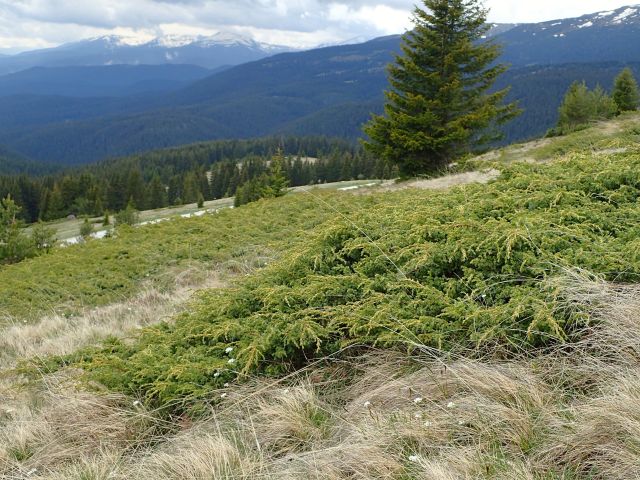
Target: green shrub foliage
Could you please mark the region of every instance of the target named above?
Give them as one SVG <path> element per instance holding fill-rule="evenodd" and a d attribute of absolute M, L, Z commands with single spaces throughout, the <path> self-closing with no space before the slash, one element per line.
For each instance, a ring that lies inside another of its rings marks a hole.
<path fill-rule="evenodd" d="M 28 257 L 33 256 L 36 252 L 36 247 L 31 239 L 26 236 L 22 228 L 23 224 L 19 216 L 21 209 L 10 196 L 0 200 L 0 263 L 16 263 Z"/>
<path fill-rule="evenodd" d="M 618 107 L 611 97 L 599 85 L 593 90 L 589 90 L 585 82 L 574 82 L 569 88 L 559 109 L 559 114 L 558 129 L 559 133 L 564 134 L 586 127 L 593 121 L 612 118 L 616 114 Z"/>
<path fill-rule="evenodd" d="M 130 201 L 126 207 L 126 208 L 119 212 L 115 216 L 115 222 L 116 226 L 127 225 L 132 226 L 138 223 L 139 217 L 139 212 L 136 210 L 132 201 Z"/>
<path fill-rule="evenodd" d="M 640 155 L 589 157 L 581 154 L 549 165 L 514 164 L 505 169 L 500 179 L 491 184 L 460 187 L 447 192 L 405 191 L 354 198 L 349 210 L 343 210 L 300 241 L 271 266 L 239 282 L 234 288 L 201 294 L 189 310 L 172 322 L 148 329 L 133 343 L 111 342 L 106 348 L 88 352 L 75 360 L 111 389 L 140 394 L 159 405 L 180 405 L 182 401 L 211 398 L 213 388 L 254 373 L 281 374 L 350 346 L 362 345 L 411 349 L 417 344 L 446 349 L 459 347 L 519 349 L 565 339 L 582 314 L 563 308 L 558 293 L 547 279 L 565 267 L 581 267 L 619 281 L 637 280 L 640 273 Z M 277 201 L 281 212 L 283 205 L 293 205 L 309 198 L 294 194 Z M 323 198 L 323 206 L 344 204 L 343 196 Z"/>
<path fill-rule="evenodd" d="M 625 68 L 616 78 L 614 82 L 613 99 L 616 104 L 618 113 L 637 110 L 640 102 L 640 94 L 637 82 L 630 68 Z"/>

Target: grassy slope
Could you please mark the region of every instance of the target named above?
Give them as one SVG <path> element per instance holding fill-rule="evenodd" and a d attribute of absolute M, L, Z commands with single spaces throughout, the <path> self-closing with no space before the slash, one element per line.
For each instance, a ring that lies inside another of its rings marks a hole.
<path fill-rule="evenodd" d="M 35 320 L 44 313 L 59 311 L 74 314 L 86 308 L 132 297 L 138 292 L 145 282 L 160 285 L 172 282 L 168 277 L 174 268 L 194 262 L 216 269 L 222 263 L 275 255 L 300 238 L 303 233 L 336 214 L 331 209 L 319 208 L 316 198 L 301 193 L 292 203 L 287 200 L 273 203 L 260 202 L 243 209 L 228 210 L 198 218 L 180 219 L 133 229 L 123 229 L 113 238 L 57 249 L 51 254 L 0 269 L 0 322 L 11 320 Z M 355 206 L 338 203 L 338 208 L 347 211 Z"/>
<path fill-rule="evenodd" d="M 96 372 L 100 381 L 118 390 L 144 395 L 149 400 L 166 405 L 187 398 L 207 398 L 211 389 L 249 373 L 282 374 L 354 344 L 411 349 L 412 343 L 448 350 L 462 347 L 484 350 L 525 348 L 566 338 L 581 315 L 559 307 L 556 291 L 547 287 L 545 280 L 565 268 L 580 267 L 617 281 L 636 281 L 640 275 L 639 239 L 640 233 L 640 155 L 616 155 L 593 157 L 577 154 L 549 165 L 516 164 L 505 168 L 501 178 L 488 185 L 470 185 L 445 192 L 405 191 L 362 197 L 350 216 L 331 219 L 267 268 L 243 280 L 234 288 L 202 295 L 186 315 L 179 317 L 174 324 L 148 330 L 136 344 L 113 344 L 105 353 L 88 355 L 83 366 Z M 301 198 L 291 197 L 283 202 L 294 206 Z M 233 356 L 224 354 L 227 348 L 234 348 Z"/>
<path fill-rule="evenodd" d="M 139 213 L 139 222 L 144 224 L 162 221 L 180 216 L 193 215 L 203 210 L 208 211 L 212 211 L 219 210 L 231 207 L 235 203 L 232 197 L 205 202 L 202 209 L 197 207 L 197 204 L 190 204 L 143 211 Z M 65 242 L 80 236 L 80 229 L 85 219 L 79 219 L 65 219 L 48 222 L 47 227 L 52 228 L 55 232 L 56 239 L 60 242 Z M 311 187 L 294 187 L 290 191 L 299 192 L 311 189 L 314 190 L 338 190 L 351 187 L 362 187 L 374 182 L 380 182 L 371 180 L 359 180 L 355 181 L 347 181 L 330 183 L 318 185 Z M 95 217 L 89 219 L 97 232 L 104 228 L 103 223 L 104 217 Z M 27 232 L 31 229 L 27 227 Z"/>
<path fill-rule="evenodd" d="M 209 216 L 124 231 L 117 238 L 59 250 L 51 255 L 0 270 L 0 310 L 11 322 L 34 321 L 53 309 L 77 315 L 94 306 L 125 300 L 110 312 L 139 327 L 152 322 L 136 319 L 138 298 L 144 298 L 144 315 L 152 316 L 154 301 L 165 316 L 172 309 L 169 299 L 139 297 L 148 284 L 168 292 L 175 270 L 195 264 L 211 270 L 269 255 L 271 266 L 240 280 L 230 290 L 205 293 L 178 318 L 114 348 L 116 354 L 84 358 L 109 386 L 131 395 L 79 391 L 73 371 L 47 375 L 27 390 L 4 372 L 0 379 L 0 476 L 60 479 L 152 478 L 157 479 L 247 478 L 410 479 L 625 479 L 640 475 L 637 441 L 638 421 L 637 350 L 637 290 L 616 290 L 599 281 L 582 294 L 571 296 L 571 282 L 560 285 L 551 282 L 564 266 L 582 266 L 616 280 L 634 281 L 640 268 L 637 250 L 640 186 L 637 117 L 629 118 L 569 137 L 512 149 L 478 160 L 479 165 L 502 169 L 503 178 L 488 186 L 465 186 L 449 192 L 382 192 L 358 197 L 339 193 L 291 196 Z M 460 360 L 418 348 L 417 359 L 375 359 L 370 366 L 355 360 L 302 370 L 298 376 L 271 384 L 250 381 L 245 388 L 233 381 L 237 370 L 252 365 L 250 353 L 260 347 L 266 355 L 246 372 L 277 372 L 348 344 L 383 340 L 391 345 L 411 340 L 438 345 L 467 338 L 495 355 L 496 341 L 526 339 L 526 329 L 559 336 L 576 309 L 608 324 L 592 341 L 544 357 L 500 362 Z M 188 417 L 162 417 L 134 398 L 179 402 L 194 395 L 221 405 L 216 416 L 194 425 Z M 23 341 L 23 356 L 68 352 L 104 337 L 109 332 L 82 331 L 86 338 L 56 350 L 26 343 L 22 328 L 15 325 L 4 331 L 5 342 Z M 571 148 L 573 153 L 550 165 L 515 165 L 505 168 L 503 162 L 545 160 Z M 112 327 L 108 305 L 94 319 Z M 32 328 L 34 336 L 45 326 L 52 331 L 62 327 L 38 322 Z"/>

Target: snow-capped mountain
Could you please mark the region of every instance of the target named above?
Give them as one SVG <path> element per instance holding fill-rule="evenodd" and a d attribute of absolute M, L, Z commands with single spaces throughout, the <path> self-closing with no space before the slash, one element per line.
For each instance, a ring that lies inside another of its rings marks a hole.
<path fill-rule="evenodd" d="M 515 65 L 526 65 L 581 62 L 616 61 L 638 61 L 638 45 L 640 41 L 640 5 L 631 5 L 612 10 L 598 12 L 574 18 L 554 20 L 540 23 L 518 25 L 497 36 L 505 46 L 505 59 Z"/>
<path fill-rule="evenodd" d="M 143 65 L 186 64 L 195 65 L 211 69 L 236 65 L 256 60 L 275 54 L 291 50 L 290 48 L 257 42 L 251 39 L 230 33 L 222 32 L 211 36 L 179 36 L 171 35 L 149 39 L 118 36 L 104 36 L 62 45 L 55 48 L 31 51 L 7 57 L 0 57 L 0 74 L 12 73 L 34 67 L 87 66 L 112 65 Z"/>

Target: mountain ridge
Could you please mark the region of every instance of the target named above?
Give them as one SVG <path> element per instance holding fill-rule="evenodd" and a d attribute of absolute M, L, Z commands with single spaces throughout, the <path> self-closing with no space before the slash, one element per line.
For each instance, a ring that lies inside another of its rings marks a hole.
<path fill-rule="evenodd" d="M 371 40 L 365 43 L 326 47 L 302 52 L 286 52 L 237 66 L 199 80 L 182 89 L 167 94 L 128 97 L 109 101 L 97 98 L 67 100 L 61 97 L 6 97 L 0 106 L 0 140 L 27 157 L 59 163 L 85 163 L 111 156 L 117 156 L 186 143 L 227 138 L 249 138 L 267 135 L 294 133 L 308 135 L 329 134 L 354 139 L 359 135 L 361 125 L 372 112 L 381 112 L 384 92 L 387 87 L 386 66 L 400 49 L 400 36 L 394 35 Z M 539 24 L 535 33 L 531 24 L 494 26 L 494 41 L 505 44 L 501 61 L 512 64 L 512 68 L 497 82 L 501 88 L 513 84 L 510 100 L 520 99 L 526 111 L 524 115 L 506 127 L 508 141 L 524 140 L 543 133 L 555 123 L 558 104 L 571 81 L 584 79 L 591 85 L 598 83 L 608 87 L 617 71 L 629 64 L 638 71 L 640 53 L 629 39 L 640 35 L 640 8 L 624 7 L 617 10 Z M 563 42 L 564 50 L 546 47 Z M 564 37 L 559 37 L 558 28 L 568 29 Z M 593 22 L 590 27 L 577 28 L 587 22 Z"/>
<path fill-rule="evenodd" d="M 90 66 L 124 64 L 136 65 L 187 64 L 212 69 L 228 65 L 236 65 L 260 59 L 278 53 L 295 50 L 287 47 L 257 42 L 249 38 L 221 32 L 211 36 L 182 36 L 168 35 L 151 39 L 137 40 L 124 36 L 109 35 L 91 38 L 69 43 L 56 47 L 29 51 L 10 56 L 0 57 L 0 74 L 15 73 L 36 66 L 54 67 L 69 66 Z"/>

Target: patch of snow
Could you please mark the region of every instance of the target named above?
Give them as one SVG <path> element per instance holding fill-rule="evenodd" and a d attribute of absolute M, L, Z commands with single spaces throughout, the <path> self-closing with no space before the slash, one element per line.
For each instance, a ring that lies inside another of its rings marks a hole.
<path fill-rule="evenodd" d="M 195 43 L 203 37 L 196 36 L 174 35 L 166 35 L 156 39 L 155 43 L 161 46 L 169 48 L 178 48 L 186 46 Z"/>
<path fill-rule="evenodd" d="M 551 26 L 555 26 L 562 25 L 562 22 L 559 22 L 551 24 Z"/>
<path fill-rule="evenodd" d="M 626 8 L 622 13 L 618 15 L 613 19 L 615 23 L 620 23 L 625 19 L 630 16 L 634 14 L 638 11 L 636 8 Z"/>
<path fill-rule="evenodd" d="M 591 27 L 593 26 L 593 22 L 589 21 L 583 24 L 578 26 L 579 29 Z"/>
<path fill-rule="evenodd" d="M 596 15 L 599 17 L 604 17 L 613 15 L 616 12 L 614 11 L 604 11 L 606 12 L 601 12 Z"/>

